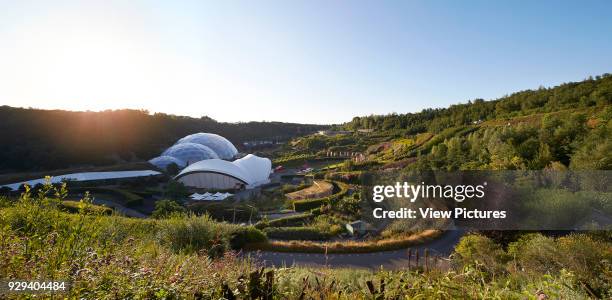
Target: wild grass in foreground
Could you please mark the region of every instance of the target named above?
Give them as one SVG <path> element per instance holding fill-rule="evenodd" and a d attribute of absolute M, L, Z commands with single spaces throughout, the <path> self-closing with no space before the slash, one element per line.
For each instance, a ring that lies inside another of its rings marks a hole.
<path fill-rule="evenodd" d="M 612 294 L 611 275 L 612 251 L 608 232 L 601 237 L 581 234 L 554 239 L 538 235 L 527 235 L 504 249 L 486 237 L 475 235 L 464 238 L 458 246 L 453 258 L 453 270 L 448 272 L 396 271 L 379 270 L 286 268 L 262 269 L 254 262 L 237 256 L 232 250 L 266 237 L 253 228 L 215 222 L 206 217 L 182 217 L 160 220 L 144 220 L 104 215 L 90 209 L 87 199 L 81 202 L 78 213 L 70 214 L 61 210 L 58 204 L 65 192 L 61 189 L 49 187 L 34 197 L 27 193 L 15 201 L 0 200 L 0 278 L 28 280 L 41 279 L 70 280 L 73 287 L 62 297 L 90 299 L 363 299 L 445 299 L 456 298 L 527 299 L 545 295 L 552 299 L 610 298 Z M 27 295 L 12 294 L 9 298 L 31 298 Z"/>

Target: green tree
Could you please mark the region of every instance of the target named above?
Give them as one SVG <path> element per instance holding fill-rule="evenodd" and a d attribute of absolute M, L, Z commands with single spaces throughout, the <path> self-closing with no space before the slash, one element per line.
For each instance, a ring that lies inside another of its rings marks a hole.
<path fill-rule="evenodd" d="M 170 180 L 166 186 L 165 195 L 168 198 L 174 200 L 181 200 L 187 197 L 189 193 L 187 189 L 183 183 L 174 180 Z"/>

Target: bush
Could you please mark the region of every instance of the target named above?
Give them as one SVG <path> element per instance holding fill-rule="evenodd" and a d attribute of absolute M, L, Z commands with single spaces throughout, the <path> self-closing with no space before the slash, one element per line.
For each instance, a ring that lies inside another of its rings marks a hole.
<path fill-rule="evenodd" d="M 172 215 L 177 214 L 181 214 L 186 212 L 185 208 L 176 202 L 172 200 L 160 200 L 155 203 L 155 208 L 152 213 L 152 217 L 158 219 L 170 217 Z"/>
<path fill-rule="evenodd" d="M 506 254 L 501 247 L 492 240 L 484 236 L 476 234 L 473 234 L 462 237 L 460 241 L 456 246 L 453 256 L 453 262 L 461 267 L 470 265 L 475 266 L 490 274 L 501 274 L 504 270 L 504 263 L 508 260 Z"/>
<path fill-rule="evenodd" d="M 596 240 L 585 234 L 573 234 L 556 239 L 544 236 L 539 234 L 526 234 L 522 236 L 515 242 L 508 245 L 508 254 L 513 257 L 517 268 L 531 275 L 560 273 L 563 269 L 572 272 L 578 281 L 586 284 L 597 293 L 601 293 L 611 287 L 609 279 L 604 274 L 610 271 L 610 263 L 612 259 L 612 250 L 609 245 L 604 242 Z"/>
<path fill-rule="evenodd" d="M 230 240 L 229 242 L 232 249 L 237 250 L 242 248 L 246 245 L 250 243 L 255 243 L 266 242 L 267 238 L 264 232 L 254 227 L 250 226 L 244 226 L 239 228 L 230 235 Z"/>
<path fill-rule="evenodd" d="M 206 250 L 209 256 L 216 257 L 225 252 L 230 247 L 227 238 L 231 230 L 231 226 L 214 222 L 209 216 L 205 215 L 204 216 L 174 217 L 161 222 L 157 238 L 160 243 L 167 246 L 172 250 L 176 252 L 184 252 L 188 253 L 197 252 L 201 250 Z"/>

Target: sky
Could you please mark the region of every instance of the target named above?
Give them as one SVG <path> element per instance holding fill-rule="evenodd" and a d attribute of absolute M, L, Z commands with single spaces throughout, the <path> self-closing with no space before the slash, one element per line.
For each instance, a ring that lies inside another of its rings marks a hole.
<path fill-rule="evenodd" d="M 517 91 L 582 80 L 589 76 L 612 72 L 612 1 L 257 1 L 61 1 L 0 1 L 0 105 L 71 110 L 98 110 L 129 108 L 197 117 L 206 116 L 225 122 L 254 121 L 278 121 L 325 124 L 346 122 L 358 115 L 417 112 L 425 108 L 445 107 L 477 98 L 495 99 Z"/>

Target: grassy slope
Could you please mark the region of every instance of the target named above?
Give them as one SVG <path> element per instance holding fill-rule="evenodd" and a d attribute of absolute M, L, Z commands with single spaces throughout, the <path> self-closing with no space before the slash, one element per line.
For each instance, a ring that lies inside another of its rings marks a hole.
<path fill-rule="evenodd" d="M 572 236 L 557 240 L 538 236 L 521 242 L 505 251 L 484 237 L 472 238 L 462 241 L 457 257 L 453 259 L 454 271 L 423 273 L 419 270 L 390 272 L 380 271 L 286 268 L 259 271 L 256 263 L 236 257 L 229 249 L 243 242 L 256 240 L 257 232 L 252 228 L 215 222 L 205 217 L 180 217 L 164 220 L 144 220 L 101 215 L 83 202 L 78 214 L 67 214 L 57 209 L 58 201 L 46 198 L 34 198 L 26 196 L 16 202 L 0 198 L 0 278 L 13 278 L 27 280 L 46 278 L 69 280 L 73 285 L 67 297 L 93 299 L 137 298 L 156 299 L 191 298 L 216 299 L 238 294 L 244 299 L 256 298 L 266 294 L 273 299 L 392 299 L 396 297 L 447 298 L 522 298 L 535 295 L 539 291 L 553 298 L 580 299 L 592 294 L 601 297 L 610 296 L 605 292 L 610 290 L 610 265 L 604 262 L 612 260 L 612 249 L 609 245 L 586 236 Z"/>

